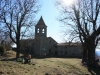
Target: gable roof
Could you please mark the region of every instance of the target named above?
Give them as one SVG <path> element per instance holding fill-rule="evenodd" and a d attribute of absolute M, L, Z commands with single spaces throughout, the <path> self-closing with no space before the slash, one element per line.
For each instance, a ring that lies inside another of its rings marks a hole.
<path fill-rule="evenodd" d="M 46 26 L 47 27 L 42 17 L 42 15 L 36 26 Z"/>
<path fill-rule="evenodd" d="M 73 43 L 58 43 L 57 46 L 82 46 L 82 44 L 81 43 L 77 43 L 76 41 L 76 43 L 72 42 Z"/>
<path fill-rule="evenodd" d="M 52 40 L 57 44 L 58 44 L 57 41 L 55 41 L 52 37 L 48 37 L 46 38 Z"/>

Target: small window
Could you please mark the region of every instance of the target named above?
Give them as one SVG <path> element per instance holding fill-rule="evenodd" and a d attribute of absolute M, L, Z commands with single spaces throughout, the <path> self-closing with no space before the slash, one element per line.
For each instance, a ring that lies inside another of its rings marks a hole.
<path fill-rule="evenodd" d="M 55 51 L 55 55 L 59 54 L 57 53 L 59 52 Z"/>
<path fill-rule="evenodd" d="M 65 56 L 67 53 L 67 51 L 65 51 Z"/>
<path fill-rule="evenodd" d="M 46 32 L 45 31 L 45 29 L 42 29 L 42 33 Z"/>
<path fill-rule="evenodd" d="M 49 49 L 49 53 L 51 53 L 51 49 Z"/>
<path fill-rule="evenodd" d="M 48 42 L 51 44 L 51 41 Z"/>
<path fill-rule="evenodd" d="M 58 47 L 56 46 L 55 46 L 56 48 Z"/>
<path fill-rule="evenodd" d="M 37 30 L 37 33 L 39 33 L 39 27 Z"/>

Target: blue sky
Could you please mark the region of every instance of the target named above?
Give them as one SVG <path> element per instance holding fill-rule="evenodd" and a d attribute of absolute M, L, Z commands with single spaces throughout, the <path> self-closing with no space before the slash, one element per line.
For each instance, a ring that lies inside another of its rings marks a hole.
<path fill-rule="evenodd" d="M 38 21 L 42 15 L 44 21 L 47 26 L 47 37 L 51 37 L 57 41 L 58 42 L 62 42 L 61 33 L 60 29 L 61 31 L 60 27 L 61 27 L 60 23 L 57 19 L 57 18 L 59 15 L 60 14 L 54 3 L 54 0 L 42 0 L 42 6 L 37 16 L 36 15 Z"/>

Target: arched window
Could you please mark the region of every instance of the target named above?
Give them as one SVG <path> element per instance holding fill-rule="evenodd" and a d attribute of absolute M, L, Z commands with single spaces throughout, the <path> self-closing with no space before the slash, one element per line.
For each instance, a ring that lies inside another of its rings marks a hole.
<path fill-rule="evenodd" d="M 65 55 L 67 55 L 67 51 L 65 51 Z"/>
<path fill-rule="evenodd" d="M 49 55 L 51 53 L 51 49 L 49 49 Z"/>
<path fill-rule="evenodd" d="M 45 29 L 42 29 L 42 33 L 45 33 Z"/>
<path fill-rule="evenodd" d="M 39 33 L 39 27 L 37 30 L 37 33 Z"/>

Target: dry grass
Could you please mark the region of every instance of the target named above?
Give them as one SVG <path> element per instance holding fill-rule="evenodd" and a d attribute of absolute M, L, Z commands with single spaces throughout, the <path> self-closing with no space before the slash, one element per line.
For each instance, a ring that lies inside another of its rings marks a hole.
<path fill-rule="evenodd" d="M 73 58 L 51 58 L 39 59 L 33 58 L 31 63 L 30 65 L 28 64 L 22 64 L 21 62 L 17 62 L 13 60 L 14 61 L 0 61 L 0 75 L 100 75 L 100 74 L 97 70 L 99 69 L 95 70 L 91 69 L 92 70 L 88 69 L 87 68 L 87 67 L 82 66 L 81 63 L 81 59 Z M 9 54 L 11 54 L 10 58 L 11 58 L 16 54 L 12 51 L 10 51 Z M 100 72 L 100 69 L 99 70 Z"/>

